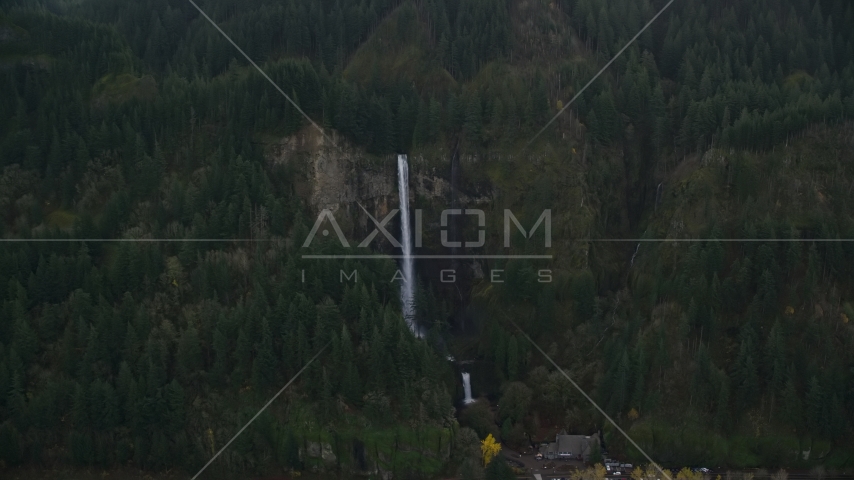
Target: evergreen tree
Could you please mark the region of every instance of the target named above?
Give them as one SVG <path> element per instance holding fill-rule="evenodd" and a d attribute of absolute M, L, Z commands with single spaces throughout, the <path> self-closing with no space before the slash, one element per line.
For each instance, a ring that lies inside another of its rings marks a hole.
<path fill-rule="evenodd" d="M 183 429 L 186 417 L 184 403 L 185 398 L 184 390 L 178 382 L 173 379 L 165 388 L 164 394 L 166 406 L 166 414 L 163 419 L 164 421 L 164 431 L 170 435 L 174 435 Z"/>
<path fill-rule="evenodd" d="M 29 364 L 33 359 L 38 349 L 38 338 L 27 319 L 19 316 L 15 322 L 14 347 L 25 364 Z"/>
<path fill-rule="evenodd" d="M 19 464 L 23 459 L 23 442 L 20 433 L 12 423 L 8 421 L 0 424 L 0 458 L 6 465 L 13 466 Z"/>
<path fill-rule="evenodd" d="M 202 353 L 198 333 L 195 327 L 191 325 L 188 329 L 183 332 L 179 341 L 176 359 L 180 376 L 185 380 L 189 379 L 194 375 L 200 372 L 202 368 Z"/>
<path fill-rule="evenodd" d="M 165 361 L 166 353 L 161 342 L 157 340 L 150 340 L 146 353 L 147 361 L 147 375 L 145 379 L 148 390 L 145 394 L 152 395 L 156 392 L 156 390 L 167 384 L 168 379 Z"/>
<path fill-rule="evenodd" d="M 270 329 L 269 323 L 265 317 L 262 321 L 261 333 L 261 337 L 255 348 L 256 355 L 253 362 L 252 377 L 252 384 L 260 391 L 270 388 L 274 383 L 276 379 L 277 361 L 273 349 L 272 336 Z"/>
<path fill-rule="evenodd" d="M 227 339 L 220 329 L 216 328 L 213 333 L 213 339 L 214 363 L 211 372 L 212 381 L 216 384 L 222 384 L 225 380 L 226 376 L 230 373 L 229 362 L 230 353 Z"/>
<path fill-rule="evenodd" d="M 242 326 L 238 331 L 238 335 L 236 343 L 236 347 L 234 353 L 234 364 L 235 366 L 234 375 L 238 382 L 242 383 L 251 375 L 252 371 L 251 367 L 252 363 L 252 350 L 249 337 Z"/>
<path fill-rule="evenodd" d="M 430 140 L 429 136 L 430 132 L 430 119 L 429 104 L 422 100 L 418 107 L 415 125 L 413 135 L 413 146 L 421 146 L 427 144 Z"/>
<path fill-rule="evenodd" d="M 441 114 L 441 104 L 436 99 L 431 97 L 429 105 L 427 137 L 428 142 L 436 140 L 442 128 L 441 123 L 442 119 Z"/>
<path fill-rule="evenodd" d="M 124 406 L 124 417 L 127 424 L 132 431 L 136 432 L 142 429 L 142 421 L 140 407 L 140 389 L 135 380 L 132 380 L 130 384 Z"/>
<path fill-rule="evenodd" d="M 518 343 L 515 335 L 511 335 L 508 340 L 507 353 L 507 376 L 508 380 L 513 381 L 517 379 L 519 374 L 519 352 Z"/>
<path fill-rule="evenodd" d="M 476 142 L 476 144 L 480 143 L 483 125 L 481 99 L 476 91 L 469 95 L 466 110 L 464 128 L 470 141 Z"/>
<path fill-rule="evenodd" d="M 644 409 L 644 401 L 646 389 L 647 359 L 646 348 L 643 342 L 638 342 L 634 356 L 634 383 L 633 392 L 631 396 L 631 402 L 632 406 L 640 410 Z"/>
<path fill-rule="evenodd" d="M 592 275 L 589 271 L 583 271 L 572 283 L 572 296 L 575 303 L 575 312 L 579 320 L 584 321 L 588 320 L 593 316 L 595 301 L 595 282 Z"/>
<path fill-rule="evenodd" d="M 59 336 L 62 325 L 59 310 L 54 304 L 45 304 L 38 322 L 38 329 L 41 340 L 45 342 L 53 342 Z M 26 332 L 22 335 L 26 336 Z"/>
<path fill-rule="evenodd" d="M 785 383 L 785 363 L 785 347 L 783 341 L 782 328 L 779 321 L 774 324 L 769 335 L 766 345 L 766 359 L 765 359 L 768 384 L 774 393 L 782 391 Z"/>
<path fill-rule="evenodd" d="M 717 376 L 717 391 L 716 408 L 714 420 L 715 426 L 719 428 L 726 428 L 728 425 L 730 417 L 730 384 L 729 377 L 722 371 L 720 371 Z"/>
<path fill-rule="evenodd" d="M 84 429 L 90 424 L 89 412 L 88 397 L 86 389 L 77 382 L 72 399 L 72 421 L 76 428 Z"/>
<path fill-rule="evenodd" d="M 102 399 L 100 403 L 102 407 L 98 412 L 98 419 L 96 422 L 103 430 L 108 431 L 113 429 L 119 424 L 120 414 L 119 400 L 113 387 L 108 383 L 102 383 L 100 387 Z"/>
<path fill-rule="evenodd" d="M 494 346 L 494 350 L 493 355 L 496 367 L 496 373 L 499 378 L 505 378 L 506 373 L 507 349 L 508 343 L 506 339 L 506 335 L 502 329 L 497 329 L 498 333 L 492 342 Z"/>
<path fill-rule="evenodd" d="M 484 472 L 484 480 L 511 480 L 515 478 L 515 475 L 505 459 L 500 455 L 498 455 L 488 464 Z"/>
<path fill-rule="evenodd" d="M 339 368 L 343 369 L 343 378 L 341 388 L 342 393 L 344 397 L 348 402 L 355 403 L 361 401 L 361 381 L 357 367 L 355 364 L 355 356 L 352 341 L 346 325 L 343 325 L 340 342 L 341 346 L 341 362 Z"/>
<path fill-rule="evenodd" d="M 806 399 L 806 415 L 809 427 L 811 431 L 825 433 L 828 425 L 825 408 L 825 393 L 819 380 L 815 375 L 810 380 L 808 387 Z"/>

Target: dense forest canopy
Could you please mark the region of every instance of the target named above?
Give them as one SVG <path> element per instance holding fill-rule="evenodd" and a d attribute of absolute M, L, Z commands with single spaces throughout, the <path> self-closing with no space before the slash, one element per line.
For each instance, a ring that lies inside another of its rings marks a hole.
<path fill-rule="evenodd" d="M 359 471 L 374 469 L 427 478 L 450 472 L 480 478 L 478 442 L 489 434 L 516 449 L 553 427 L 588 434 L 601 428 L 611 452 L 638 461 L 643 459 L 503 317 L 511 316 L 659 462 L 754 467 L 850 466 L 854 428 L 854 243 L 825 240 L 854 238 L 851 154 L 854 105 L 854 5 L 842 0 L 676 1 L 531 147 L 524 145 L 667 2 L 661 1 L 372 0 L 270 1 L 209 0 L 198 5 L 315 121 L 342 144 L 381 162 L 395 152 L 448 158 L 456 151 L 478 159 L 463 172 L 500 190 L 498 200 L 535 220 L 541 208 L 582 205 L 556 218 L 555 283 L 538 284 L 536 262 L 514 260 L 487 265 L 508 272 L 505 284 L 473 279 L 454 300 L 431 278 L 419 279 L 417 318 L 429 329 L 425 339 L 412 337 L 401 317 L 394 261 L 311 262 L 296 253 L 317 215 L 299 189 L 301 171 L 291 163 L 270 161 L 267 143 L 307 132 L 310 123 L 187 2 L 95 0 L 42 2 L 5 2 L 0 16 L 0 237 L 0 254 L 0 467 L 65 464 L 196 470 L 317 352 L 326 349 L 282 399 L 220 458 L 230 472 L 265 472 L 271 469 Z M 491 409 L 482 402 L 454 413 L 461 387 L 448 350 L 488 364 L 474 386 L 497 405 Z M 708 239 L 702 242 L 623 245 L 580 241 L 597 237 Z M 335 465 L 307 453 L 328 444 L 337 454 Z M 312 245 L 312 253 L 336 253 L 341 249 L 333 241 Z M 340 282 L 341 270 L 361 272 L 357 283 Z M 460 334 L 460 318 L 472 319 L 477 331 Z M 487 468 L 487 478 L 505 478 L 506 466 Z M 764 239 L 768 242 L 726 242 L 726 238 Z"/>

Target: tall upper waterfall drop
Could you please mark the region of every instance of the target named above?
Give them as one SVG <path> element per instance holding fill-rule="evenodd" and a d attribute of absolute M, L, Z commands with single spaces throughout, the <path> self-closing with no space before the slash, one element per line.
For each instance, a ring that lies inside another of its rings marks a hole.
<path fill-rule="evenodd" d="M 463 382 L 465 395 L 464 404 L 470 404 L 474 402 L 471 395 L 470 374 L 466 372 L 463 372 L 462 375 Z"/>
<path fill-rule="evenodd" d="M 398 183 L 401 217 L 401 241 L 403 257 L 402 268 L 404 279 L 401 285 L 401 302 L 404 319 L 412 332 L 418 337 L 422 336 L 420 330 L 415 322 L 414 285 L 414 265 L 412 241 L 409 207 L 408 163 L 407 156 L 400 154 L 398 158 Z"/>

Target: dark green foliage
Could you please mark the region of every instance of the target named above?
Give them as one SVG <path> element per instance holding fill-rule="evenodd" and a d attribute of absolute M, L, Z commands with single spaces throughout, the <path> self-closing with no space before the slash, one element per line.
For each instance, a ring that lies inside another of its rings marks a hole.
<path fill-rule="evenodd" d="M 805 406 L 807 423 L 810 430 L 820 432 L 826 432 L 829 426 L 828 422 L 830 421 L 827 409 L 827 403 L 826 394 L 823 389 L 819 380 L 816 376 L 813 376 L 808 383 Z"/>
<path fill-rule="evenodd" d="M 513 381 L 517 379 L 519 375 L 520 364 L 518 343 L 515 336 L 511 336 L 507 345 L 507 376 L 508 380 Z"/>
<path fill-rule="evenodd" d="M 199 373 L 202 367 L 202 353 L 197 330 L 192 325 L 184 331 L 179 341 L 176 357 L 179 373 L 183 379 L 187 380 Z"/>
<path fill-rule="evenodd" d="M 575 312 L 580 321 L 584 321 L 588 320 L 593 316 L 594 310 L 594 304 L 596 291 L 595 282 L 591 272 L 585 271 L 573 280 L 572 287 L 572 294 L 575 305 Z"/>
<path fill-rule="evenodd" d="M 499 431 L 494 418 L 487 405 L 482 402 L 478 402 L 471 405 L 461 412 L 460 417 L 460 424 L 465 427 L 469 427 L 476 432 L 479 438 L 484 438 L 490 434 L 497 438 L 499 437 Z"/>
<path fill-rule="evenodd" d="M 510 44 L 510 31 L 511 27 L 507 2 L 503 0 L 465 0 L 461 2 L 454 2 L 446 0 L 431 0 L 421 3 L 421 11 L 427 15 L 431 38 L 438 43 L 438 50 L 446 69 L 458 78 L 467 79 L 475 75 L 485 63 L 506 53 Z"/>
<path fill-rule="evenodd" d="M 593 106 L 593 112 L 590 121 L 591 132 L 599 142 L 607 144 L 620 132 L 622 126 L 610 91 L 606 89 L 598 96 L 594 99 Z"/>
<path fill-rule="evenodd" d="M 0 458 L 8 465 L 17 465 L 23 458 L 22 443 L 21 436 L 19 432 L 12 423 L 7 421 L 0 425 Z"/>
<path fill-rule="evenodd" d="M 517 478 L 503 456 L 499 455 L 494 458 L 486 468 L 484 472 L 484 480 L 511 480 Z"/>
<path fill-rule="evenodd" d="M 275 385 L 277 366 L 276 358 L 273 350 L 272 335 L 270 329 L 269 323 L 265 317 L 262 321 L 261 334 L 258 342 L 255 347 L 255 357 L 253 362 L 252 379 L 253 386 L 262 391 L 266 390 Z"/>
<path fill-rule="evenodd" d="M 191 438 L 207 438 L 207 425 L 232 425 L 227 413 L 239 390 L 249 391 L 253 406 L 278 389 L 330 340 L 336 344 L 291 388 L 308 396 L 312 418 L 332 420 L 342 404 L 362 408 L 368 384 L 379 399 L 376 417 L 387 423 L 399 417 L 430 427 L 445 428 L 450 401 L 436 351 L 413 338 L 388 302 L 396 298 L 396 288 L 383 280 L 390 265 L 351 265 L 360 271 L 359 284 L 347 290 L 321 266 L 300 264 L 296 252 L 285 246 L 271 257 L 269 237 L 304 236 L 313 217 L 292 188 L 294 171 L 267 164 L 251 133 L 263 130 L 288 135 L 303 127 L 305 119 L 257 73 L 221 76 L 224 71 L 239 72 L 228 47 L 188 10 L 139 5 L 74 8 L 76 14 L 119 22 L 111 28 L 41 12 L 15 11 L 12 22 L 32 32 L 45 30 L 50 35 L 31 35 L 30 51 L 52 55 L 50 70 L 17 64 L 0 78 L 3 87 L 20 93 L 2 99 L 18 120 L 3 118 L 1 166 L 16 175 L 20 165 L 26 166 L 11 200 L 30 194 L 39 199 L 26 209 L 3 211 L 1 232 L 27 237 L 38 224 L 45 239 L 147 237 L 199 239 L 249 237 L 259 241 L 247 246 L 223 243 L 54 243 L 55 248 L 20 246 L 0 250 L 0 316 L 11 320 L 0 324 L 0 457 L 10 466 L 41 448 L 61 447 L 75 464 L 107 466 L 130 461 L 143 468 L 170 468 L 199 462 Z M 376 152 L 405 151 L 416 141 L 435 142 L 441 130 L 442 104 L 422 99 L 408 86 L 387 97 L 383 84 L 369 90 L 328 74 L 393 5 L 347 3 L 312 12 L 293 4 L 261 15 L 290 52 L 316 52 L 325 65 L 291 58 L 265 62 L 265 70 L 311 116 Z M 297 453 L 306 435 L 301 424 L 285 436 L 281 463 L 302 469 Z M 314 19 L 337 14 L 346 32 L 319 26 L 326 40 L 313 43 Z M 266 15 L 306 19 L 288 33 Z M 126 88 L 117 98 L 101 98 L 98 92 Z M 269 51 L 276 44 L 247 47 L 252 52 Z M 185 65 L 167 60 L 178 49 Z M 270 441 L 257 454 L 267 463 Z M 149 78 L 156 84 L 156 92 L 143 91 Z M 188 44 L 177 31 L 189 27 Z M 35 368 L 45 377 L 27 378 Z M 374 376 L 368 366 L 382 365 Z M 68 227 L 56 228 L 68 216 Z"/>
<path fill-rule="evenodd" d="M 519 422 L 523 419 L 527 412 L 531 401 L 532 393 L 530 389 L 524 384 L 520 382 L 511 382 L 507 387 L 499 402 L 499 414 L 502 419 L 509 419 L 511 423 Z"/>
<path fill-rule="evenodd" d="M 29 364 L 38 350 L 38 339 L 36 334 L 30 325 L 28 319 L 24 317 L 18 317 L 15 323 L 14 341 L 12 345 L 25 364 Z"/>
<path fill-rule="evenodd" d="M 363 414 L 374 424 L 447 428 L 453 378 L 440 351 L 451 307 L 428 287 L 419 290 L 419 315 L 434 327 L 428 340 L 416 340 L 406 331 L 385 273 L 395 265 L 346 265 L 360 270 L 360 283 L 344 286 L 322 265 L 302 259 L 297 248 L 315 217 L 298 193 L 296 162 L 269 162 L 263 143 L 301 131 L 309 122 L 189 5 L 181 2 L 96 0 L 10 8 L 2 12 L 0 96 L 0 233 L 3 237 L 220 239 L 249 238 L 254 242 L 56 242 L 3 244 L 0 259 L 0 460 L 13 466 L 48 451 L 65 452 L 67 461 L 106 468 L 119 462 L 150 469 L 190 465 L 207 456 L 209 425 L 216 445 L 240 426 L 232 404 L 254 408 L 295 374 L 327 343 L 331 347 L 298 380 L 268 430 L 246 439 L 230 468 L 306 467 L 299 454 L 308 439 L 303 427 L 282 420 L 307 403 L 305 419 L 331 431 Z M 620 423 L 633 408 L 645 419 L 668 416 L 682 399 L 704 426 L 732 434 L 756 415 L 775 429 L 844 442 L 854 424 L 854 369 L 842 314 L 853 320 L 849 299 L 854 249 L 836 242 L 738 245 L 712 241 L 662 253 L 645 247 L 632 268 L 616 273 L 611 247 L 594 246 L 565 272 L 560 287 L 539 285 L 534 262 L 509 262 L 504 293 L 517 309 L 504 311 L 538 326 L 537 339 L 595 393 Z M 249 2 L 206 2 L 204 9 L 313 120 L 370 153 L 412 152 L 459 138 L 476 151 L 512 144 L 544 126 L 560 96 L 579 89 L 652 15 L 662 2 L 564 0 L 557 3 L 570 14 L 542 26 L 559 41 L 568 21 L 581 58 L 556 66 L 518 55 L 529 50 L 527 23 L 512 17 L 520 6 L 504 0 Z M 595 144 L 579 154 L 590 181 L 580 187 L 547 161 L 527 166 L 555 179 L 535 185 L 526 202 L 553 206 L 562 188 L 582 192 L 584 208 L 596 210 L 594 232 L 632 236 L 659 178 L 671 174 L 667 159 L 687 156 L 711 145 L 773 151 L 817 124 L 830 127 L 854 116 L 852 9 L 846 2 L 739 2 L 677 2 L 572 107 L 588 129 L 556 124 L 561 154 L 589 139 Z M 541 364 L 529 343 L 494 320 L 480 332 L 479 352 L 503 387 L 497 417 L 480 402 L 460 414 L 479 433 L 512 437 L 542 411 L 544 421 L 593 430 L 597 418 L 560 378 L 535 385 L 528 375 Z M 452 87 L 420 90 L 407 81 L 387 80 L 381 72 L 364 84 L 341 73 L 366 38 L 396 8 L 395 43 L 409 43 L 426 30 L 430 60 L 459 82 Z M 818 208 L 789 225 L 745 216 L 720 229 L 710 228 L 707 238 L 851 238 L 850 189 L 821 177 L 845 178 L 847 172 L 815 165 L 805 185 L 822 185 L 835 219 Z M 734 152 L 725 168 L 726 193 L 751 208 L 766 193 L 766 168 L 745 152 Z M 500 457 L 487 468 L 487 478 L 504 478 L 509 470 Z M 630 192 L 609 205 L 598 187 Z M 607 150 L 622 151 L 623 160 L 611 164 L 600 156 Z M 576 236 L 577 217 L 566 217 L 560 227 Z M 333 245 L 316 245 L 312 253 L 336 252 Z M 490 63 L 498 75 L 477 75 Z"/>

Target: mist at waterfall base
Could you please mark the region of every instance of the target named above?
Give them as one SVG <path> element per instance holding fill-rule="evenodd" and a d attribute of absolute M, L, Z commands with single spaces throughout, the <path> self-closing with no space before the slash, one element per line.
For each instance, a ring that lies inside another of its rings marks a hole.
<path fill-rule="evenodd" d="M 402 272 L 404 279 L 401 283 L 401 305 L 404 318 L 410 329 L 416 337 L 421 338 L 423 335 L 415 319 L 414 290 L 414 264 L 410 218 L 409 197 L 409 177 L 408 160 L 406 155 L 401 154 L 397 156 L 398 164 L 398 183 L 401 217 Z"/>

